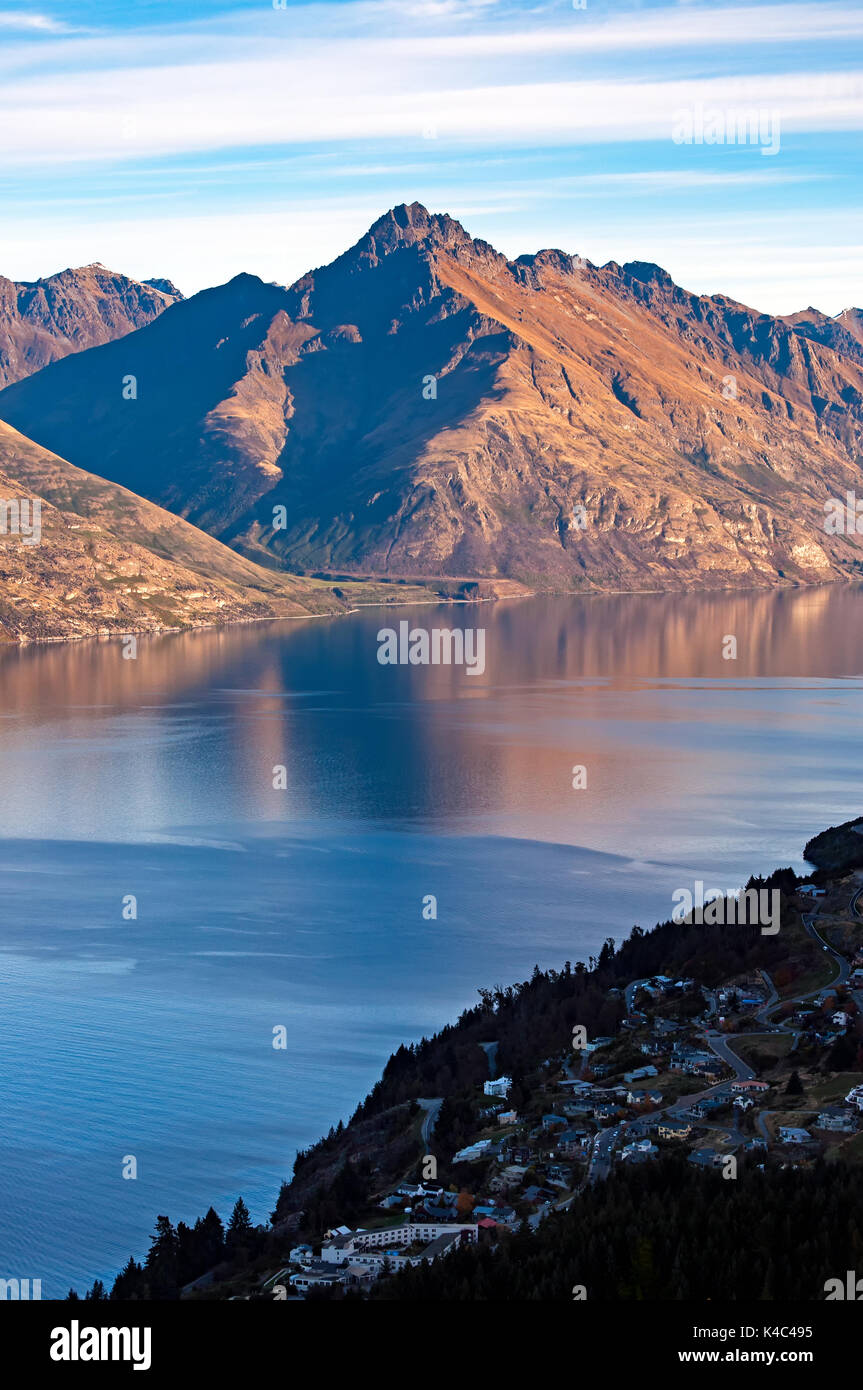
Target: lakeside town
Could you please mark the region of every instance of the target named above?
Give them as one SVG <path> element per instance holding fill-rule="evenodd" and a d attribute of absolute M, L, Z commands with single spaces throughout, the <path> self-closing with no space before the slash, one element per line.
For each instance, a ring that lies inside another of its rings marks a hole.
<path fill-rule="evenodd" d="M 667 1153 L 683 1154 L 689 1164 L 734 1181 L 742 1164 L 763 1170 L 807 1168 L 817 1162 L 858 1164 L 863 1158 L 863 912 L 863 872 L 857 870 L 837 878 L 796 884 L 787 904 L 788 959 L 771 971 L 759 966 L 708 988 L 693 978 L 657 974 L 608 989 L 609 1004 L 620 1018 L 616 1032 L 590 1038 L 574 1026 L 572 1046 L 544 1060 L 534 1074 L 519 1081 L 496 1071 L 496 1043 L 484 1043 L 489 1076 L 472 1090 L 465 1142 L 445 1161 L 445 1180 L 437 1175 L 434 1130 L 445 1098 L 421 1099 L 414 1108 L 424 1151 L 416 1173 L 373 1195 L 361 1225 L 332 1224 L 317 1242 L 298 1238 L 283 1266 L 239 1297 L 341 1297 L 414 1265 L 444 1258 L 466 1243 L 492 1243 L 519 1229 L 536 1229 L 554 1213 L 567 1210 L 577 1195 L 622 1168 L 649 1164 Z M 282 1228 L 303 1231 L 303 1212 L 291 1216 Z"/>

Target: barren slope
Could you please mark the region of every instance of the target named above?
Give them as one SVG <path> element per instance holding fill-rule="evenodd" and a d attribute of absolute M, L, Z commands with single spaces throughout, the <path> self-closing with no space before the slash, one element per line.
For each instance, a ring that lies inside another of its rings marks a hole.
<path fill-rule="evenodd" d="M 27 544 L 22 534 L 12 534 L 11 521 L 0 538 L 0 640 L 65 638 L 134 631 L 151 631 L 221 622 L 343 611 L 349 600 L 335 596 L 330 586 L 266 571 L 171 514 L 116 485 L 81 471 L 23 437 L 6 424 L 0 424 L 0 499 L 41 501 L 41 536 L 37 544 Z"/>

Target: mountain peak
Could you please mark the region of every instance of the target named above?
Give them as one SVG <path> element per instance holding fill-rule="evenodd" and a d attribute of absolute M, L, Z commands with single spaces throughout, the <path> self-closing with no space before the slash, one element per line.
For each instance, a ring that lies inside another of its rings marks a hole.
<path fill-rule="evenodd" d="M 646 284 L 654 283 L 670 289 L 674 284 L 671 275 L 665 269 L 654 263 L 637 261 L 633 261 L 623 264 L 623 272 L 632 278 Z"/>
<path fill-rule="evenodd" d="M 446 213 L 432 213 L 422 204 L 416 201 L 409 204 L 402 203 L 389 210 L 374 222 L 366 235 L 387 253 L 400 245 L 415 245 L 426 241 L 444 247 L 473 244 L 473 240 L 461 224 Z"/>
<path fill-rule="evenodd" d="M 155 277 L 146 279 L 143 283 L 175 299 L 180 300 L 186 298 L 183 294 L 170 279 L 163 277 Z"/>

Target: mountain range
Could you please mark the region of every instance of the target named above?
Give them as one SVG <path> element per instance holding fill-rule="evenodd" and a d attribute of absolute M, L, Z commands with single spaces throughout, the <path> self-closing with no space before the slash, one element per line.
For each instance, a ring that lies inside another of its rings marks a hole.
<path fill-rule="evenodd" d="M 150 323 L 166 308 L 184 297 L 168 280 L 140 282 L 108 270 L 98 262 L 78 269 L 68 269 L 35 282 L 15 282 L 0 276 L 0 387 L 8 385 L 67 355 L 111 341 Z"/>
<path fill-rule="evenodd" d="M 459 582 L 565 591 L 695 588 L 817 582 L 856 574 L 860 556 L 854 537 L 825 531 L 825 503 L 859 486 L 863 424 L 863 312 L 851 308 L 834 319 L 812 308 L 782 318 L 760 313 L 722 295 L 702 296 L 683 290 L 656 264 L 598 265 L 556 249 L 508 259 L 453 220 L 414 203 L 393 208 L 337 260 L 285 287 L 245 274 L 184 300 L 168 281 L 134 282 L 94 265 L 24 287 L 0 280 L 0 302 L 18 305 L 0 321 L 0 418 L 58 458 L 172 513 L 256 565 L 255 573 Z"/>

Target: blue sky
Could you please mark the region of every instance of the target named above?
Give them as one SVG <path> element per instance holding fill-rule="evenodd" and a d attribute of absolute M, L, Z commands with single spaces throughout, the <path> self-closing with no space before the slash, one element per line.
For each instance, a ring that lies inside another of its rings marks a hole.
<path fill-rule="evenodd" d="M 386 207 L 415 199 L 454 216 L 510 256 L 555 245 L 597 260 L 654 259 L 694 291 L 723 293 L 780 314 L 812 303 L 830 313 L 863 301 L 861 168 L 863 9 L 858 3 L 684 3 L 587 0 L 583 10 L 568 0 L 336 0 L 278 8 L 264 0 L 0 0 L 0 273 L 25 280 L 95 259 L 139 277 L 166 275 L 189 293 L 245 270 L 285 284 L 344 250 Z M 760 141 L 680 141 L 681 124 L 719 134 L 742 111 L 760 117 Z"/>

